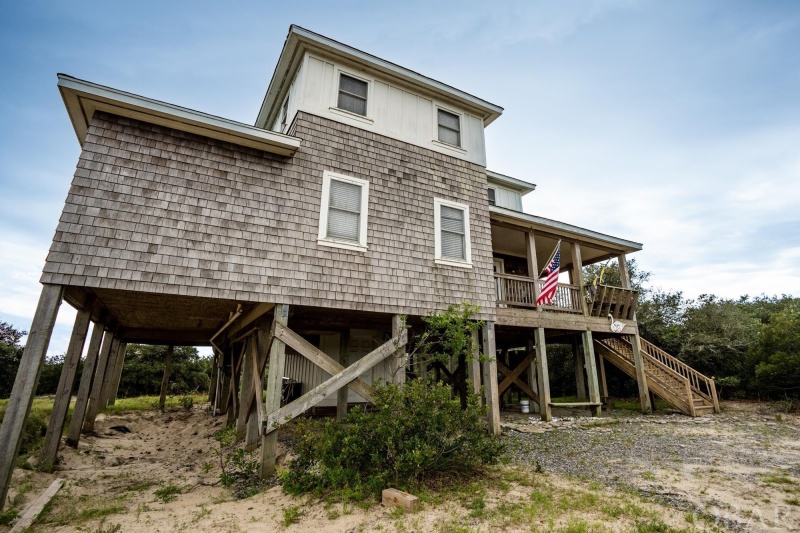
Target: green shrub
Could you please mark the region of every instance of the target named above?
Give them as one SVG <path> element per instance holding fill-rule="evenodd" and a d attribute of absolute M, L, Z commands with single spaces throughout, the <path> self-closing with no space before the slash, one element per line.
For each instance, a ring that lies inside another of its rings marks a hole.
<path fill-rule="evenodd" d="M 295 451 L 297 455 L 290 463 L 287 471 L 281 473 L 280 479 L 285 491 L 295 494 L 310 492 L 338 499 L 362 500 L 379 494 L 381 490 L 389 486 L 410 490 L 438 478 L 465 476 L 479 471 L 484 465 L 496 462 L 505 447 L 498 438 L 488 434 L 484 425 L 485 408 L 481 407 L 477 395 L 469 393 L 466 409 L 462 409 L 459 400 L 453 399 L 452 390 L 440 383 L 429 384 L 415 379 L 402 386 L 388 385 L 375 387 L 375 412 L 368 412 L 360 407 L 353 409 L 342 421 L 328 420 L 298 420 L 291 426 L 297 442 Z"/>

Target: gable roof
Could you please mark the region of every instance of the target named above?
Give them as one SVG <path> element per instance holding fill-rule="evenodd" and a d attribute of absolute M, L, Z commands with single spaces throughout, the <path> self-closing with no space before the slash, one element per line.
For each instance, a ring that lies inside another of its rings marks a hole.
<path fill-rule="evenodd" d="M 303 28 L 296 25 L 291 26 L 255 123 L 257 127 L 265 128 L 274 121 L 287 91 L 302 60 L 304 52 L 309 49 L 362 65 L 383 76 L 448 101 L 456 103 L 470 110 L 483 119 L 485 127 L 502 114 L 503 108 L 465 92 L 416 72 Z"/>

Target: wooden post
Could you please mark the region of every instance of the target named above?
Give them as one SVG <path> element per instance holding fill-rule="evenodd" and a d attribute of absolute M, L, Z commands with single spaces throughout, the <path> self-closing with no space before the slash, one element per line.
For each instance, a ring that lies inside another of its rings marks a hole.
<path fill-rule="evenodd" d="M 406 346 L 400 346 L 390 361 L 390 371 L 392 375 L 392 382 L 397 385 L 404 385 L 406 378 L 406 369 L 407 363 Z M 405 321 L 402 315 L 392 315 L 392 338 L 398 337 L 403 329 L 405 329 Z"/>
<path fill-rule="evenodd" d="M 641 354 L 638 330 L 635 334 L 628 336 L 633 351 L 636 374 L 642 413 L 647 414 L 652 413 L 652 406 L 650 402 L 649 391 L 643 358 Z"/>
<path fill-rule="evenodd" d="M 240 383 L 239 376 L 241 354 L 238 354 L 231 344 L 230 349 L 231 356 L 230 395 L 230 402 L 226 417 L 226 427 L 232 426 L 236 421 L 238 417 L 240 401 L 239 400 L 239 387 Z"/>
<path fill-rule="evenodd" d="M 571 342 L 574 355 L 575 365 L 575 371 L 578 402 L 587 402 L 587 392 L 585 376 L 585 359 L 584 355 L 585 345 L 583 349 L 579 348 L 577 340 L 573 338 Z"/>
<path fill-rule="evenodd" d="M 609 396 L 605 370 L 604 359 L 600 353 L 596 353 L 597 366 L 599 374 L 599 380 L 601 400 L 604 404 L 607 403 Z"/>
<path fill-rule="evenodd" d="M 264 413 L 266 417 L 281 408 L 282 389 L 285 364 L 285 343 L 273 337 L 269 359 L 269 369 L 267 379 L 267 389 Z M 262 436 L 261 465 L 260 474 L 262 479 L 267 479 L 275 473 L 275 467 L 277 459 L 277 445 L 278 431 L 274 431 Z M 286 326 L 288 322 L 289 306 L 285 304 L 277 304 L 274 311 L 274 321 L 276 326 L 281 325 Z"/>
<path fill-rule="evenodd" d="M 589 330 L 583 332 L 583 358 L 585 362 L 586 375 L 588 382 L 589 402 L 597 404 L 601 403 L 598 374 L 596 366 L 596 362 L 591 331 Z M 599 417 L 601 413 L 601 407 L 598 405 L 589 407 L 593 416 Z"/>
<path fill-rule="evenodd" d="M 346 417 L 348 410 L 348 402 L 349 390 L 347 387 L 343 387 L 337 391 L 337 409 L 336 416 L 339 421 Z M 349 357 L 348 353 L 349 349 L 349 330 L 342 333 L 340 339 L 340 348 L 338 360 L 339 364 L 346 368 L 349 364 Z"/>
<path fill-rule="evenodd" d="M 209 391 L 208 400 L 213 409 L 215 403 L 217 391 L 217 383 L 219 376 L 219 353 L 215 348 L 213 351 L 214 358 L 213 356 L 212 369 L 210 379 Z"/>
<path fill-rule="evenodd" d="M 245 437 L 248 418 L 250 414 L 249 403 L 249 399 L 253 393 L 253 376 L 257 369 L 255 369 L 253 359 L 251 355 L 252 345 L 255 341 L 252 335 L 244 340 L 244 345 L 241 374 L 241 399 L 239 411 L 237 415 L 236 430 L 236 436 L 237 440 L 241 439 Z"/>
<path fill-rule="evenodd" d="M 472 344 L 471 361 L 468 362 L 468 378 L 471 383 L 473 392 L 476 394 L 480 394 L 481 385 L 480 356 L 480 346 L 478 329 L 472 332 Z"/>
<path fill-rule="evenodd" d="M 535 359 L 531 363 L 527 370 L 528 384 L 533 391 L 538 395 L 539 388 L 538 390 L 537 368 L 536 370 L 537 363 Z M 535 350 L 535 342 L 533 338 L 529 338 L 526 346 L 527 354 Z M 540 405 L 531 398 L 531 408 L 533 413 L 540 413 Z"/>
<path fill-rule="evenodd" d="M 552 421 L 552 412 L 550 404 L 550 398 L 549 377 L 546 350 L 545 329 L 540 327 L 535 329 L 537 375 L 540 413 L 543 421 L 548 422 Z"/>
<path fill-rule="evenodd" d="M 533 280 L 533 293 L 534 303 L 538 300 L 540 291 L 538 280 L 538 275 L 539 273 L 535 242 L 535 236 L 534 231 L 530 230 L 525 234 L 525 238 L 528 274 Z M 537 306 L 537 310 L 541 310 L 541 306 Z"/>
<path fill-rule="evenodd" d="M 584 280 L 582 266 L 582 257 L 580 244 L 576 242 L 572 242 L 571 244 L 572 270 L 572 283 L 579 287 L 579 293 L 582 304 L 581 305 L 585 316 L 589 314 L 589 309 L 584 290 L 585 281 Z"/>
<path fill-rule="evenodd" d="M 630 279 L 625 254 L 622 254 L 617 257 L 620 275 L 621 287 L 625 289 L 630 289 Z"/>
<path fill-rule="evenodd" d="M 498 380 L 494 323 L 488 320 L 483 327 L 483 351 L 484 355 L 487 360 L 483 363 L 483 378 L 485 390 L 486 403 L 488 410 L 488 424 L 489 432 L 494 435 L 499 435 L 501 431 L 500 420 L 500 409 L 498 393 Z"/>
<path fill-rule="evenodd" d="M 107 363 L 102 385 L 100 392 L 99 405 L 99 409 L 102 410 L 106 408 L 108 404 L 114 379 L 120 353 L 120 345 L 122 344 L 120 340 L 119 335 L 115 335 L 115 337 Z"/>
<path fill-rule="evenodd" d="M 162 412 L 164 410 L 168 387 L 172 367 L 174 352 L 174 345 L 170 344 L 167 351 L 166 356 L 165 363 L 160 392 L 159 404 L 159 408 Z"/>
<path fill-rule="evenodd" d="M 63 288 L 59 285 L 44 284 L 40 296 L 9 400 L 7 404 L 3 421 L 0 427 L 0 510 L 4 507 L 9 486 L 21 443 L 24 429 L 31 407 L 38 383 L 62 297 Z"/>
<path fill-rule="evenodd" d="M 228 413 L 230 402 L 230 386 L 229 365 L 226 365 L 226 358 L 230 358 L 230 349 L 226 349 L 219 354 L 219 370 L 220 392 L 216 401 L 219 413 L 214 413 L 220 415 Z"/>
<path fill-rule="evenodd" d="M 100 409 L 100 398 L 110 355 L 114 346 L 118 344 L 118 340 L 113 332 L 109 331 L 104 337 L 102 347 L 98 359 L 95 376 L 92 385 L 86 416 L 83 422 L 83 432 L 88 433 L 94 431 L 94 426 L 97 415 Z"/>
<path fill-rule="evenodd" d="M 107 405 L 114 405 L 117 396 L 127 350 L 127 342 L 120 342 L 118 349 L 118 353 L 109 395 Z"/>
<path fill-rule="evenodd" d="M 94 380 L 101 348 L 101 343 L 105 335 L 105 328 L 101 316 L 101 321 L 94 323 L 80 382 L 78 391 L 76 397 L 76 401 L 67 435 L 66 444 L 74 448 L 77 448 L 79 441 L 83 422 L 88 408 L 89 398 Z"/>
<path fill-rule="evenodd" d="M 40 469 L 50 472 L 55 464 L 62 434 L 68 411 L 72 391 L 88 331 L 93 301 L 88 303 L 83 309 L 77 312 L 67 351 L 65 355 L 62 370 L 54 400 L 53 409 L 50 416 L 46 433 L 40 456 Z"/>
<path fill-rule="evenodd" d="M 253 337 L 256 362 L 254 368 L 254 375 L 251 400 L 245 405 L 249 405 L 249 417 L 247 423 L 245 441 L 247 450 L 251 451 L 256 449 L 260 443 L 263 403 L 262 397 L 263 393 L 263 373 L 266 363 L 270 323 L 263 316 L 256 320 L 257 330 Z M 252 352 L 249 356 L 253 358 Z"/>

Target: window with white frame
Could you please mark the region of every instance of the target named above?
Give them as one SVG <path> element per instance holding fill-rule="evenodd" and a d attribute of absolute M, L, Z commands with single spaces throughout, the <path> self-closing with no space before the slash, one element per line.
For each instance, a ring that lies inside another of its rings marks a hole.
<path fill-rule="evenodd" d="M 337 105 L 339 109 L 343 110 L 366 117 L 367 109 L 368 83 L 347 74 L 341 73 L 339 83 L 339 89 Z"/>
<path fill-rule="evenodd" d="M 459 266 L 471 266 L 471 250 L 469 224 L 469 209 L 467 205 L 440 199 L 434 199 L 435 227 L 435 262 Z"/>
<path fill-rule="evenodd" d="M 494 206 L 496 205 L 496 189 L 489 186 L 488 191 L 488 199 L 489 205 Z"/>
<path fill-rule="evenodd" d="M 439 108 L 437 113 L 438 129 L 438 141 L 458 147 L 461 147 L 460 138 L 460 119 L 459 115 L 440 109 Z"/>
<path fill-rule="evenodd" d="M 367 215 L 369 182 L 361 179 L 325 171 L 323 177 L 322 197 L 318 239 L 319 244 L 349 249 L 365 250 L 367 246 Z"/>

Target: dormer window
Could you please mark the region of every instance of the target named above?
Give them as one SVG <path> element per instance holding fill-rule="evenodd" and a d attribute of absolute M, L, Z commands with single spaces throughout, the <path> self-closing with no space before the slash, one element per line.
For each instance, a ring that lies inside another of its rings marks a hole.
<path fill-rule="evenodd" d="M 460 148 L 460 117 L 453 113 L 438 109 L 438 141 L 455 146 Z"/>
<path fill-rule="evenodd" d="M 363 81 L 342 73 L 340 77 L 337 108 L 362 116 L 367 116 L 367 102 L 368 86 L 367 82 Z"/>

